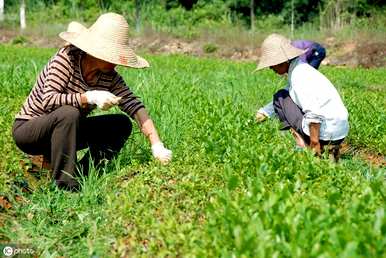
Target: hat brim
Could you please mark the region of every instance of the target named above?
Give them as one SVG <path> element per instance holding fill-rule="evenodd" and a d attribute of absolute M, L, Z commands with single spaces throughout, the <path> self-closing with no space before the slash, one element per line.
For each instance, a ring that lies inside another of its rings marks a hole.
<path fill-rule="evenodd" d="M 76 21 L 71 21 L 68 26 L 66 32 L 73 32 L 80 33 L 86 30 L 88 28 L 86 27 L 82 24 Z"/>
<path fill-rule="evenodd" d="M 103 39 L 95 39 L 88 29 L 87 29 L 81 33 L 69 32 L 60 32 L 59 37 L 75 46 L 94 57 L 105 61 L 110 63 L 127 67 L 136 68 L 145 68 L 150 67 L 149 63 L 143 58 L 135 54 L 131 48 L 126 45 L 121 45 L 117 44 L 113 46 L 111 45 L 107 46 L 102 43 Z"/>
<path fill-rule="evenodd" d="M 276 59 L 268 57 L 262 57 L 257 67 L 254 71 L 258 71 L 263 69 L 266 68 L 280 64 L 297 57 L 302 55 L 308 50 L 303 50 L 293 47 L 292 51 L 289 53 L 287 53 L 287 58 Z"/>

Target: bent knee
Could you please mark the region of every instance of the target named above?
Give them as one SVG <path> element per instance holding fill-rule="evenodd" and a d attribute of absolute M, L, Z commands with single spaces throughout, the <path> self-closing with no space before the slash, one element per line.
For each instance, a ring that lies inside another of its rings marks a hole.
<path fill-rule="evenodd" d="M 57 119 L 60 121 L 67 121 L 69 122 L 78 121 L 81 115 L 79 109 L 75 107 L 67 105 L 66 105 L 59 108 L 54 111 Z"/>
<path fill-rule="evenodd" d="M 132 129 L 132 123 L 129 117 L 125 115 L 116 115 L 115 120 L 116 118 L 116 123 L 117 129 L 121 132 L 119 133 L 128 137 L 131 133 Z"/>
<path fill-rule="evenodd" d="M 289 94 L 288 90 L 284 89 L 282 89 L 278 90 L 273 96 L 273 99 L 276 100 L 280 98 L 284 98 L 289 96 Z"/>

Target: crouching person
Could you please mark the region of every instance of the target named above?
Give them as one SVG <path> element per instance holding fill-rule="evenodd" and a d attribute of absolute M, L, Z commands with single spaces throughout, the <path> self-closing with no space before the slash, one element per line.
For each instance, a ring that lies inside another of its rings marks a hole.
<path fill-rule="evenodd" d="M 305 51 L 292 46 L 290 40 L 278 34 L 272 34 L 264 40 L 261 48 L 262 53 L 257 70 L 269 67 L 276 73 L 280 75 L 288 74 L 288 85 L 286 89 L 279 90 L 273 97 L 273 102 L 260 109 L 256 118 L 259 120 L 259 114 L 266 117 L 277 115 L 282 124 L 282 130 L 290 130 L 294 137 L 298 146 L 302 148 L 307 146 L 313 150 L 316 154 L 320 155 L 324 146 L 331 144 L 336 161 L 339 157 L 339 146 L 347 135 L 349 130 L 348 117 L 348 113 L 337 91 L 330 81 L 322 74 L 307 63 L 303 62 L 300 57 Z"/>
<path fill-rule="evenodd" d="M 153 156 L 163 163 L 171 161 L 172 152 L 164 147 L 159 137 L 155 127 L 143 104 L 126 85 L 123 79 L 114 69 L 118 65 L 134 68 L 145 68 L 150 66 L 146 60 L 136 55 L 128 45 L 128 25 L 123 16 L 111 13 L 101 15 L 91 27 L 79 33 L 69 32 L 60 33 L 60 37 L 70 43 L 57 52 L 40 73 L 30 94 L 16 117 L 13 128 L 13 136 L 17 146 L 27 154 L 36 155 L 43 155 L 49 161 L 53 174 L 53 178 L 58 186 L 63 189 L 76 190 L 80 188 L 76 177 L 78 172 L 87 175 L 89 157 L 96 167 L 104 160 L 109 160 L 116 156 L 131 134 L 132 124 L 129 116 L 135 119 L 141 130 L 151 143 Z M 88 117 L 89 112 L 97 107 L 105 110 L 116 105 L 127 114 L 112 114 Z M 79 171 L 77 165 L 77 150 L 88 148 L 90 155 L 86 155 L 80 162 L 83 171 Z"/>

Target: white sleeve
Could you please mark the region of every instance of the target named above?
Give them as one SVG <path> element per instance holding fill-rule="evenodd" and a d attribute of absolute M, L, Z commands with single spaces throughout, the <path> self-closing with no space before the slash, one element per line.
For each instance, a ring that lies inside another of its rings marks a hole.
<path fill-rule="evenodd" d="M 273 103 L 272 101 L 270 102 L 266 105 L 258 110 L 258 113 L 261 113 L 268 117 L 271 117 L 275 115 L 274 106 L 273 108 Z"/>
<path fill-rule="evenodd" d="M 268 117 L 272 117 L 276 116 L 276 114 L 274 110 L 273 103 L 272 101 L 270 102 L 263 107 L 258 110 L 258 111 L 256 112 L 261 113 L 267 116 Z M 288 83 L 284 89 L 288 91 L 289 89 L 289 85 Z"/>

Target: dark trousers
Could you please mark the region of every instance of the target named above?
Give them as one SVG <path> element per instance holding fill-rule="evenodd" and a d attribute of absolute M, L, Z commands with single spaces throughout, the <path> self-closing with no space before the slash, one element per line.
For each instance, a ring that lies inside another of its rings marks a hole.
<path fill-rule="evenodd" d="M 274 94 L 273 99 L 273 104 L 275 112 L 279 118 L 282 124 L 281 130 L 288 130 L 292 128 L 303 138 L 307 145 L 311 144 L 310 143 L 310 137 L 306 134 L 304 132 L 302 128 L 302 123 L 304 114 L 300 108 L 294 103 L 290 96 L 288 90 L 282 89 Z M 329 141 L 319 140 L 322 148 L 326 145 L 339 145 L 344 139 L 333 141 Z"/>
<path fill-rule="evenodd" d="M 75 178 L 77 160 L 76 151 L 82 149 L 89 147 L 89 153 L 93 162 L 97 166 L 104 159 L 110 160 L 117 154 L 124 144 L 131 133 L 132 127 L 131 121 L 126 115 L 120 114 L 106 115 L 90 117 L 82 117 L 78 109 L 72 106 L 63 106 L 50 113 L 30 120 L 16 120 L 13 127 L 13 137 L 17 146 L 25 153 L 33 155 L 43 155 L 50 160 L 54 180 L 58 186 L 70 186 L 77 185 Z M 88 174 L 89 154 L 82 161 L 83 173 Z"/>
<path fill-rule="evenodd" d="M 317 43 L 316 43 L 312 45 L 311 50 L 311 56 L 310 54 L 307 58 L 307 62 L 316 69 L 318 69 L 322 61 L 326 56 L 326 50 L 324 47 Z"/>

